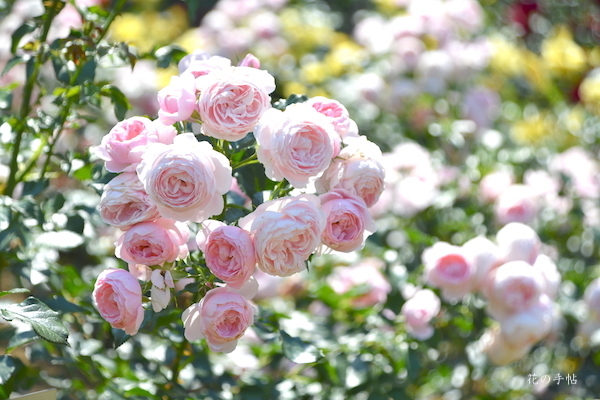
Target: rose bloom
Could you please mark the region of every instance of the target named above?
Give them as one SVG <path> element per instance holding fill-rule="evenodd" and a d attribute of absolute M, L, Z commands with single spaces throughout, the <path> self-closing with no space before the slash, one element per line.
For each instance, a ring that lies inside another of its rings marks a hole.
<path fill-rule="evenodd" d="M 548 298 L 555 299 L 558 293 L 560 285 L 562 278 L 560 273 L 558 270 L 556 265 L 552 259 L 548 256 L 544 254 L 540 254 L 536 259 L 533 265 L 533 268 L 539 271 L 542 275 L 544 277 L 545 283 L 544 293 L 550 297 Z"/>
<path fill-rule="evenodd" d="M 434 332 L 433 328 L 429 324 L 431 320 L 439 313 L 441 304 L 440 299 L 436 296 L 434 292 L 428 289 L 423 289 L 416 292 L 413 297 L 407 300 L 402 306 L 401 313 L 405 318 L 405 326 L 409 334 L 419 340 L 425 340 L 431 337 Z"/>
<path fill-rule="evenodd" d="M 517 313 L 509 315 L 500 321 L 501 330 L 500 334 L 505 342 L 513 346 L 519 347 L 532 346 L 544 338 L 550 333 L 553 323 L 553 305 L 546 295 L 542 295 L 539 301 L 530 307 Z"/>
<path fill-rule="evenodd" d="M 134 225 L 121 236 L 119 238 L 116 244 L 115 255 L 132 265 L 140 264 L 148 266 L 161 265 L 166 262 L 172 262 L 179 258 L 185 258 L 188 254 L 187 242 L 189 238 L 189 229 L 185 223 L 180 222 L 168 219 L 161 218 L 153 222 L 145 222 Z"/>
<path fill-rule="evenodd" d="M 152 284 L 151 291 L 151 302 L 154 312 L 158 312 L 166 308 L 170 301 L 171 295 L 171 291 L 175 286 L 173 279 L 171 275 L 170 271 L 165 271 L 158 269 L 154 269 L 151 274 L 151 280 Z"/>
<path fill-rule="evenodd" d="M 247 329 L 254 321 L 254 310 L 246 298 L 240 294 L 230 290 L 226 287 L 219 287 L 209 291 L 199 303 L 194 304 L 185 310 L 182 315 L 184 326 L 184 334 L 187 340 L 194 341 L 205 338 L 210 349 L 215 352 L 230 353 L 236 348 L 238 339 L 242 337 Z"/>
<path fill-rule="evenodd" d="M 507 189 L 514 184 L 515 179 L 512 173 L 504 171 L 495 171 L 484 176 L 479 183 L 479 190 L 481 199 L 486 202 L 493 202 Z"/>
<path fill-rule="evenodd" d="M 178 65 L 178 67 L 180 74 L 187 73 L 191 73 L 196 78 L 206 75 L 214 71 L 218 71 L 231 68 L 231 61 L 227 58 L 219 56 L 212 56 L 204 51 L 200 51 L 189 54 L 181 59 Z"/>
<path fill-rule="evenodd" d="M 333 125 L 335 130 L 342 139 L 347 136 L 358 137 L 358 128 L 355 121 L 350 118 L 348 111 L 345 106 L 336 100 L 327 98 L 322 96 L 316 96 L 306 101 L 306 103 L 322 114 L 329 118 Z"/>
<path fill-rule="evenodd" d="M 270 98 L 269 94 L 275 89 L 274 78 L 266 71 L 250 67 L 230 67 L 232 68 L 212 72 L 196 79 L 196 89 L 201 92 L 196 106 L 202 121 L 202 131 L 205 135 L 230 141 L 237 141 L 243 139 L 248 133 L 252 131 L 265 111 L 271 108 Z"/>
<path fill-rule="evenodd" d="M 537 197 L 533 189 L 525 185 L 516 184 L 509 187 L 500 194 L 497 199 L 495 205 L 495 212 L 496 220 L 502 225 L 512 222 L 529 223 L 534 220 L 538 213 Z"/>
<path fill-rule="evenodd" d="M 142 156 L 150 143 L 159 143 L 168 144 L 172 143 L 177 133 L 174 127 L 165 125 L 158 121 L 152 121 L 144 117 L 132 117 L 118 123 L 112 128 L 108 134 L 103 137 L 99 146 L 93 148 L 93 152 L 101 159 L 105 161 L 105 166 L 108 171 L 113 172 L 131 172 L 136 170 L 136 166 L 140 163 Z"/>
<path fill-rule="evenodd" d="M 523 261 L 512 261 L 502 265 L 492 271 L 486 285 L 483 289 L 483 294 L 488 298 L 488 313 L 498 321 L 508 316 L 527 309 L 531 307 L 538 302 L 546 286 L 546 283 L 543 276 L 539 270 L 535 269 L 529 264 Z"/>
<path fill-rule="evenodd" d="M 195 110 L 196 102 L 195 77 L 190 73 L 177 76 L 172 76 L 169 84 L 158 92 L 157 97 L 159 105 L 158 118 L 166 125 L 171 125 L 178 121 L 184 121 L 189 119 Z"/>
<path fill-rule="evenodd" d="M 459 299 L 468 293 L 472 291 L 475 274 L 475 267 L 469 253 L 466 252 L 463 248 L 443 242 L 437 242 L 433 246 L 426 249 L 422 255 L 422 260 L 425 266 L 424 275 L 425 281 L 441 289 L 442 297 L 447 300 Z"/>
<path fill-rule="evenodd" d="M 141 287 L 136 278 L 126 270 L 109 268 L 103 271 L 97 278 L 92 295 L 94 304 L 101 316 L 115 328 L 124 330 L 126 334 L 131 335 L 136 334 L 144 318 L 144 310 L 142 306 L 142 294 Z"/>
<path fill-rule="evenodd" d="M 533 265 L 538 256 L 541 246 L 541 242 L 537 234 L 532 228 L 525 224 L 513 222 L 506 225 L 499 230 L 496 235 L 496 240 L 500 249 L 502 257 L 505 261 L 512 261 L 521 260 Z"/>
<path fill-rule="evenodd" d="M 231 287 L 238 289 L 249 279 L 255 270 L 256 260 L 255 247 L 252 238 L 248 232 L 236 226 L 229 226 L 219 221 L 210 220 L 202 223 L 202 227 L 197 234 L 196 241 L 200 250 L 204 253 L 207 266 L 214 275 L 226 283 Z"/>
<path fill-rule="evenodd" d="M 490 240 L 482 236 L 479 236 L 471 239 L 464 243 L 462 247 L 472 261 L 475 267 L 475 274 L 473 282 L 473 290 L 482 290 L 492 270 L 503 263 L 499 247 Z"/>
<path fill-rule="evenodd" d="M 198 142 L 192 133 L 185 133 L 177 136 L 172 145 L 154 145 L 149 147 L 137 169 L 138 174 L 151 200 L 157 207 L 161 215 L 166 218 L 171 218 L 181 221 L 189 221 L 200 222 L 222 212 L 224 203 L 222 195 L 228 192 L 232 183 L 231 167 L 227 158 L 220 153 L 216 152 L 208 142 Z"/>
<path fill-rule="evenodd" d="M 347 146 L 342 149 L 321 177 L 315 182 L 317 193 L 324 193 L 335 188 L 342 188 L 362 198 L 369 208 L 376 203 L 384 189 L 385 170 L 382 164 L 383 156 L 378 146 L 362 136 L 357 138 L 348 137 L 343 140 Z"/>
<path fill-rule="evenodd" d="M 362 288 L 365 289 L 351 299 L 352 306 L 361 309 L 385 303 L 387 299 L 387 295 L 391 290 L 391 285 L 382 274 L 381 269 L 385 266 L 381 260 L 374 258 L 367 258 L 358 264 L 347 266 L 342 266 L 334 268 L 332 274 L 327 278 L 327 282 L 331 287 L 333 291 L 339 294 L 344 294 L 356 288 Z"/>
<path fill-rule="evenodd" d="M 270 109 L 263 116 L 256 127 L 254 134 L 258 144 L 257 155 L 259 161 L 264 165 L 266 174 L 270 179 L 278 181 L 286 179 L 296 188 L 304 188 L 310 182 L 322 174 L 329 166 L 332 160 L 339 152 L 341 140 L 328 118 L 305 103 L 297 103 L 287 107 L 285 111 Z"/>
<path fill-rule="evenodd" d="M 134 224 L 146 221 L 152 221 L 158 219 L 160 215 L 156 206 L 152 203 L 136 173 L 132 172 L 125 172 L 117 176 L 105 185 L 103 193 L 100 201 L 99 210 L 100 215 L 104 222 L 108 224 L 119 228 L 123 230 L 128 230 Z"/>
<path fill-rule="evenodd" d="M 480 340 L 482 350 L 489 358 L 492 363 L 496 365 L 506 365 L 512 363 L 521 359 L 527 355 L 531 349 L 532 346 L 519 346 L 513 345 L 507 342 L 500 333 L 500 327 L 496 326 L 493 328 L 489 329 L 485 332 Z"/>
<path fill-rule="evenodd" d="M 343 189 L 335 189 L 319 196 L 322 208 L 326 215 L 326 225 L 321 237 L 324 244 L 334 250 L 345 252 L 349 252 L 360 249 L 364 246 L 366 237 L 376 231 L 376 227 L 364 202 L 360 197 L 354 195 Z"/>
<path fill-rule="evenodd" d="M 290 196 L 262 203 L 250 214 L 239 220 L 239 227 L 251 233 L 255 245 L 258 269 L 268 274 L 279 276 L 288 276 L 306 269 L 306 261 L 317 248 L 321 242 L 321 235 L 325 227 L 325 215 L 321 209 L 319 199 L 310 193 L 297 196 Z"/>

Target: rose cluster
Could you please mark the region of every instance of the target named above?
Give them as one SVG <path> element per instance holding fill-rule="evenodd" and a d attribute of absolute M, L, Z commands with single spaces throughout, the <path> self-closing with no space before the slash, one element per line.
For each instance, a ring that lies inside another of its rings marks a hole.
<path fill-rule="evenodd" d="M 424 282 L 440 290 L 442 298 L 448 301 L 462 300 L 469 293 L 480 293 L 487 302 L 486 312 L 499 323 L 483 334 L 482 343 L 491 361 L 497 364 L 505 364 L 518 360 L 528 353 L 533 346 L 549 334 L 556 320 L 554 303 L 561 279 L 553 259 L 541 252 L 542 244 L 536 232 L 530 227 L 521 223 L 514 222 L 506 225 L 498 231 L 495 242 L 483 237 L 476 237 L 459 246 L 438 242 L 424 251 L 422 257 L 424 268 Z M 405 317 L 408 332 L 418 339 L 425 339 L 433 336 L 433 329 L 427 324 L 440 311 L 440 301 L 434 293 L 427 289 L 419 291 L 403 305 L 402 313 Z"/>
<path fill-rule="evenodd" d="M 284 277 L 303 271 L 311 255 L 328 251 L 350 252 L 363 248 L 366 238 L 376 230 L 369 210 L 377 201 L 384 188 L 385 173 L 379 148 L 358 133 L 357 126 L 341 103 L 324 97 L 317 97 L 278 108 L 272 108 L 270 95 L 275 89 L 274 77 L 260 68 L 260 61 L 250 54 L 236 67 L 227 59 L 197 51 L 183 58 L 179 64 L 180 74 L 172 77 L 170 84 L 158 93 L 159 111 L 157 120 L 135 116 L 117 123 L 94 150 L 108 171 L 119 174 L 105 186 L 99 206 L 100 215 L 105 222 L 123 231 L 116 243 L 115 255 L 129 264 L 129 270 L 107 269 L 97 279 L 93 297 L 101 316 L 114 326 L 133 336 L 139 329 L 145 316 L 141 297 L 149 290 L 152 308 L 156 312 L 168 307 L 173 292 L 196 279 L 199 283 L 198 300 L 184 311 L 182 316 L 187 340 L 205 338 L 212 351 L 231 352 L 254 318 L 254 309 L 250 301 L 258 289 L 253 275 L 257 269 L 267 274 Z M 279 183 L 269 199 L 251 210 L 230 202 L 227 192 L 240 190 L 234 177 L 241 165 L 262 163 L 266 177 Z M 255 139 L 251 154 L 241 162 L 232 163 L 235 146 L 229 143 L 244 140 L 252 131 Z M 233 222 L 225 223 L 225 212 L 229 207 L 242 208 L 244 216 Z M 189 257 L 197 248 L 201 253 L 200 263 Z M 200 132 L 192 132 L 199 123 Z"/>

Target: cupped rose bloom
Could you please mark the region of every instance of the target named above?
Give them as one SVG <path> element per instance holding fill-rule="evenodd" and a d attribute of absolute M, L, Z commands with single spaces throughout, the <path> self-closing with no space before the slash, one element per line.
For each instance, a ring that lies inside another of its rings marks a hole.
<path fill-rule="evenodd" d="M 381 272 L 385 264 L 381 260 L 374 258 L 368 258 L 357 264 L 349 266 L 342 266 L 334 268 L 331 275 L 327 278 L 327 282 L 335 293 L 344 294 L 352 290 L 357 289 L 358 293 L 352 297 L 351 302 L 352 306 L 361 309 L 366 308 L 385 303 L 388 294 L 391 290 L 391 285 Z"/>
<path fill-rule="evenodd" d="M 131 172 L 136 170 L 137 165 L 141 162 L 142 157 L 150 143 L 159 143 L 168 144 L 172 143 L 177 133 L 174 127 L 165 125 L 158 121 L 152 121 L 144 117 L 132 117 L 118 123 L 111 129 L 109 133 L 102 138 L 101 144 L 92 150 L 99 158 L 105 161 L 105 168 L 111 172 Z"/>
<path fill-rule="evenodd" d="M 554 300 L 558 293 L 562 277 L 561 276 L 554 261 L 548 256 L 544 254 L 540 254 L 536 259 L 533 265 L 533 268 L 539 270 L 543 277 L 544 277 L 545 283 L 544 293 L 549 296 L 549 298 Z"/>
<path fill-rule="evenodd" d="M 242 66 L 256 68 L 260 68 L 260 61 L 257 57 L 250 53 L 248 53 L 244 58 L 241 62 L 240 60 L 239 66 Z"/>
<path fill-rule="evenodd" d="M 170 272 L 157 269 L 152 272 L 151 277 L 152 286 L 151 289 L 151 301 L 154 312 L 159 312 L 167 307 L 171 297 L 171 291 L 175 286 L 173 279 Z"/>
<path fill-rule="evenodd" d="M 436 296 L 434 292 L 428 289 L 423 289 L 416 292 L 413 297 L 407 300 L 402 307 L 401 313 L 405 318 L 405 326 L 409 334 L 419 340 L 425 340 L 431 337 L 435 331 L 429 322 L 439 313 L 441 304 L 440 299 Z"/>
<path fill-rule="evenodd" d="M 465 252 L 469 254 L 472 261 L 475 267 L 475 276 L 473 282 L 473 286 L 474 290 L 482 290 L 492 270 L 503 263 L 499 247 L 490 240 L 482 236 L 471 239 L 464 243 L 462 247 Z"/>
<path fill-rule="evenodd" d="M 542 295 L 537 303 L 526 309 L 517 313 L 509 315 L 500 321 L 501 330 L 500 334 L 505 342 L 512 346 L 519 347 L 531 346 L 540 341 L 550 333 L 553 325 L 554 313 L 553 304 L 546 295 Z"/>
<path fill-rule="evenodd" d="M 94 304 L 100 314 L 112 327 L 124 330 L 126 334 L 133 335 L 137 333 L 144 318 L 144 310 L 142 306 L 142 294 L 141 287 L 136 278 L 126 270 L 109 268 L 103 271 L 97 278 L 92 295 Z"/>
<path fill-rule="evenodd" d="M 502 320 L 508 316 L 528 309 L 538 302 L 546 287 L 546 283 L 544 277 L 538 269 L 534 269 L 531 265 L 523 261 L 512 261 L 502 265 L 492 271 L 486 285 L 483 289 L 483 293 L 488 300 L 488 311 L 491 316 L 498 320 Z"/>
<path fill-rule="evenodd" d="M 278 181 L 286 179 L 296 188 L 304 188 L 309 183 L 321 175 L 331 165 L 332 159 L 339 153 L 341 140 L 328 118 L 305 103 L 296 103 L 287 107 L 285 111 L 270 109 L 263 116 L 256 127 L 254 134 L 258 144 L 257 155 L 259 161 L 264 165 L 266 174 L 270 179 Z"/>
<path fill-rule="evenodd" d="M 212 146 L 206 141 L 198 142 L 192 133 L 184 133 L 177 136 L 172 145 L 153 145 L 149 147 L 137 169 L 138 174 L 150 199 L 156 205 L 162 217 L 175 219 L 179 221 L 189 221 L 200 222 L 222 212 L 224 203 L 222 195 L 228 192 L 232 183 L 232 170 L 228 159 L 223 155 L 213 150 Z"/>
<path fill-rule="evenodd" d="M 379 147 L 362 136 L 356 138 L 348 137 L 343 140 L 346 145 L 332 162 L 325 172 L 315 183 L 318 193 L 324 193 L 335 188 L 343 188 L 362 198 L 368 207 L 373 206 L 378 200 L 385 187 L 385 170 L 382 164 L 383 156 Z"/>
<path fill-rule="evenodd" d="M 207 53 L 201 52 L 199 53 L 191 54 L 181 59 L 178 66 L 181 74 L 188 73 L 192 74 L 196 78 L 206 75 L 213 72 L 226 70 L 231 68 L 231 61 L 227 58 L 219 56 L 211 56 Z"/>
<path fill-rule="evenodd" d="M 289 196 L 262 203 L 253 212 L 239 220 L 239 227 L 251 233 L 255 245 L 257 260 L 257 267 L 267 274 L 279 276 L 289 276 L 306 269 L 306 261 L 321 243 L 321 235 L 325 227 L 325 215 L 321 209 L 319 199 L 310 193 L 297 196 Z"/>
<path fill-rule="evenodd" d="M 510 186 L 502 192 L 496 200 L 494 212 L 497 220 L 502 226 L 511 222 L 529 223 L 534 220 L 538 213 L 537 197 L 535 192 L 531 187 L 524 185 L 516 184 Z"/>
<path fill-rule="evenodd" d="M 484 333 L 480 341 L 483 353 L 487 354 L 491 362 L 496 365 L 506 365 L 512 363 L 521 359 L 527 355 L 531 349 L 532 346 L 519 346 L 513 345 L 507 342 L 500 333 L 499 327 L 495 326 Z"/>
<path fill-rule="evenodd" d="M 468 293 L 472 291 L 476 271 L 470 254 L 466 252 L 463 248 L 444 242 L 437 242 L 433 246 L 426 249 L 422 255 L 422 260 L 425 266 L 424 275 L 425 281 L 436 287 L 440 288 L 442 297 L 447 300 L 459 299 Z"/>
<path fill-rule="evenodd" d="M 255 248 L 253 240 L 248 232 L 236 226 L 229 226 L 219 221 L 210 220 L 202 223 L 202 227 L 197 234 L 196 241 L 199 248 L 204 254 L 207 266 L 213 274 L 231 287 L 238 289 L 249 279 L 255 270 L 256 260 Z"/>
<path fill-rule="evenodd" d="M 117 241 L 115 252 L 116 256 L 131 264 L 135 265 L 139 264 L 148 266 L 161 265 L 166 262 L 172 262 L 179 258 L 185 258 L 188 254 L 187 242 L 189 238 L 189 229 L 185 223 L 162 218 L 152 222 L 144 222 L 133 226 L 122 235 Z"/>
<path fill-rule="evenodd" d="M 169 84 L 158 92 L 157 97 L 159 105 L 158 116 L 160 121 L 166 125 L 174 124 L 175 122 L 188 120 L 192 115 L 195 110 L 196 102 L 195 77 L 190 73 L 186 73 L 179 76 L 172 76 Z"/>
<path fill-rule="evenodd" d="M 535 230 L 527 225 L 514 222 L 506 225 L 499 230 L 496 235 L 496 241 L 500 249 L 502 257 L 505 261 L 512 261 L 521 260 L 530 264 L 534 263 L 539 254 L 541 246 L 541 242 Z"/>
<path fill-rule="evenodd" d="M 349 252 L 360 249 L 364 246 L 365 241 L 367 237 L 376 231 L 376 226 L 371 217 L 369 210 L 363 200 L 359 197 L 350 193 L 344 189 L 334 189 L 318 197 L 320 198 L 322 210 L 326 213 L 326 225 L 321 237 L 323 244 L 334 250 L 345 252 Z"/>
<path fill-rule="evenodd" d="M 152 221 L 157 219 L 161 216 L 157 208 L 151 201 L 136 173 L 132 172 L 127 172 L 118 175 L 106 184 L 100 202 L 99 209 L 99 213 L 103 221 L 108 224 L 119 228 L 122 230 L 128 230 L 134 224 L 147 221 Z"/>
<path fill-rule="evenodd" d="M 321 96 L 316 96 L 306 101 L 306 103 L 322 114 L 329 118 L 333 125 L 335 130 L 339 135 L 342 140 L 345 136 L 358 137 L 358 128 L 356 122 L 351 119 L 348 111 L 345 106 L 338 101 Z"/>
<path fill-rule="evenodd" d="M 231 353 L 236 347 L 238 339 L 242 338 L 247 328 L 254 323 L 254 309 L 246 298 L 240 294 L 230 290 L 226 287 L 219 287 L 209 291 L 199 303 L 194 304 L 185 310 L 182 315 L 184 326 L 184 334 L 187 340 L 194 341 L 205 338 L 210 349 L 215 352 Z"/>
<path fill-rule="evenodd" d="M 586 287 L 583 298 L 584 302 L 588 308 L 591 317 L 596 320 L 600 320 L 600 278 L 596 278 Z"/>
<path fill-rule="evenodd" d="M 232 68 L 214 72 L 197 78 L 196 87 L 200 94 L 197 104 L 197 109 L 201 117 L 203 134 L 219 139 L 231 141 L 237 141 L 243 139 L 249 132 L 253 131 L 260 118 L 271 106 L 269 94 L 275 89 L 274 78 L 266 71 L 250 67 L 232 67 Z"/>

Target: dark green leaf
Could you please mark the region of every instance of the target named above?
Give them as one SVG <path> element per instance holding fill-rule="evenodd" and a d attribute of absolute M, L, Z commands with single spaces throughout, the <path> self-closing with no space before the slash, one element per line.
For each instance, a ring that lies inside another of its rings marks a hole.
<path fill-rule="evenodd" d="M 111 329 L 111 330 L 113 338 L 113 345 L 114 349 L 116 349 L 129 340 L 132 336 L 125 333 L 125 331 L 120 329 L 114 328 Z"/>
<path fill-rule="evenodd" d="M 4 76 L 7 73 L 15 66 L 23 62 L 25 62 L 25 59 L 21 56 L 15 56 L 9 60 L 4 67 L 4 68 L 0 76 Z"/>
<path fill-rule="evenodd" d="M 11 49 L 11 53 L 15 53 L 20 42 L 23 37 L 27 34 L 32 32 L 37 27 L 33 22 L 27 21 L 13 32 L 12 37 Z"/>
<path fill-rule="evenodd" d="M 314 345 L 303 341 L 297 337 L 292 337 L 282 330 L 280 332 L 282 340 L 282 351 L 286 358 L 295 363 L 301 364 L 312 363 L 320 359 L 323 355 L 321 351 Z"/>
<path fill-rule="evenodd" d="M 156 50 L 155 55 L 157 62 L 157 66 L 160 68 L 168 68 L 172 63 L 176 64 L 188 53 L 180 47 L 176 45 L 169 45 L 160 48 Z"/>
<path fill-rule="evenodd" d="M 49 183 L 49 179 L 42 179 L 44 180 L 29 181 L 25 182 L 23 186 L 23 195 L 30 195 L 35 197 L 48 187 Z"/>
<path fill-rule="evenodd" d="M 131 109 L 131 105 L 125 96 L 117 87 L 110 85 L 105 85 L 101 90 L 101 95 L 109 97 L 115 108 L 115 114 L 118 120 L 123 120 L 127 111 Z"/>
<path fill-rule="evenodd" d="M 29 289 L 23 288 L 16 288 L 6 291 L 0 291 L 0 297 L 2 297 L 6 295 L 18 293 L 29 293 L 30 291 Z"/>
<path fill-rule="evenodd" d="M 40 336 L 35 333 L 35 331 L 25 331 L 17 334 L 13 336 L 10 340 L 8 344 L 8 350 L 10 351 L 19 346 L 21 346 L 36 340 L 40 339 Z"/>
<path fill-rule="evenodd" d="M 13 94 L 12 96 L 12 91 L 7 90 L 4 90 L 0 91 L 0 109 L 5 110 L 11 109 L 10 108 L 12 104 L 12 100 Z"/>
<path fill-rule="evenodd" d="M 76 80 L 74 83 L 78 85 L 82 84 L 85 82 L 89 82 L 94 81 L 97 64 L 93 58 L 89 58 L 81 68 Z"/>
<path fill-rule="evenodd" d="M 18 304 L 12 304 L 4 309 L 0 309 L 0 314 L 4 318 L 9 321 L 16 319 L 31 325 L 35 332 L 44 339 L 55 343 L 68 345 L 67 339 L 68 337 L 68 332 L 61 320 L 59 314 L 51 309 L 45 304 L 36 298 L 30 297 Z"/>
<path fill-rule="evenodd" d="M 70 302 L 61 296 L 55 296 L 52 298 L 45 300 L 47 305 L 60 313 L 67 313 L 84 312 L 85 309 L 76 304 Z"/>
<path fill-rule="evenodd" d="M 12 356 L 8 355 L 0 356 L 0 384 L 5 385 L 17 369 L 17 366 Z"/>

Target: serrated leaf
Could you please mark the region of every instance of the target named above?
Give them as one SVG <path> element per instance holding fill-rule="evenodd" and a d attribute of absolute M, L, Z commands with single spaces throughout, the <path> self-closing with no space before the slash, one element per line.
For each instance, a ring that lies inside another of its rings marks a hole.
<path fill-rule="evenodd" d="M 29 293 L 30 291 L 29 289 L 23 288 L 16 288 L 6 291 L 0 291 L 0 297 L 11 294 L 24 293 Z"/>
<path fill-rule="evenodd" d="M 68 345 L 67 339 L 68 337 L 68 332 L 61 320 L 59 314 L 51 309 L 45 304 L 36 298 L 30 297 L 20 303 L 10 305 L 4 309 L 0 309 L 0 315 L 5 319 L 9 321 L 16 319 L 31 325 L 35 332 L 45 340 L 55 343 Z"/>
<path fill-rule="evenodd" d="M 13 357 L 9 355 L 0 356 L 0 384 L 5 385 L 17 369 L 17 366 L 14 361 Z"/>
<path fill-rule="evenodd" d="M 125 331 L 120 329 L 115 328 L 111 328 L 111 330 L 113 338 L 113 348 L 116 349 L 129 340 L 132 336 L 125 333 Z"/>
<path fill-rule="evenodd" d="M 17 334 L 13 336 L 10 340 L 8 344 L 8 352 L 18 347 L 39 339 L 41 337 L 34 332 L 36 331 L 25 331 Z"/>
<path fill-rule="evenodd" d="M 292 337 L 282 330 L 280 332 L 282 340 L 282 349 L 284 356 L 294 363 L 303 364 L 316 362 L 318 360 L 323 356 L 322 352 L 314 345 L 303 341 L 297 337 Z"/>

